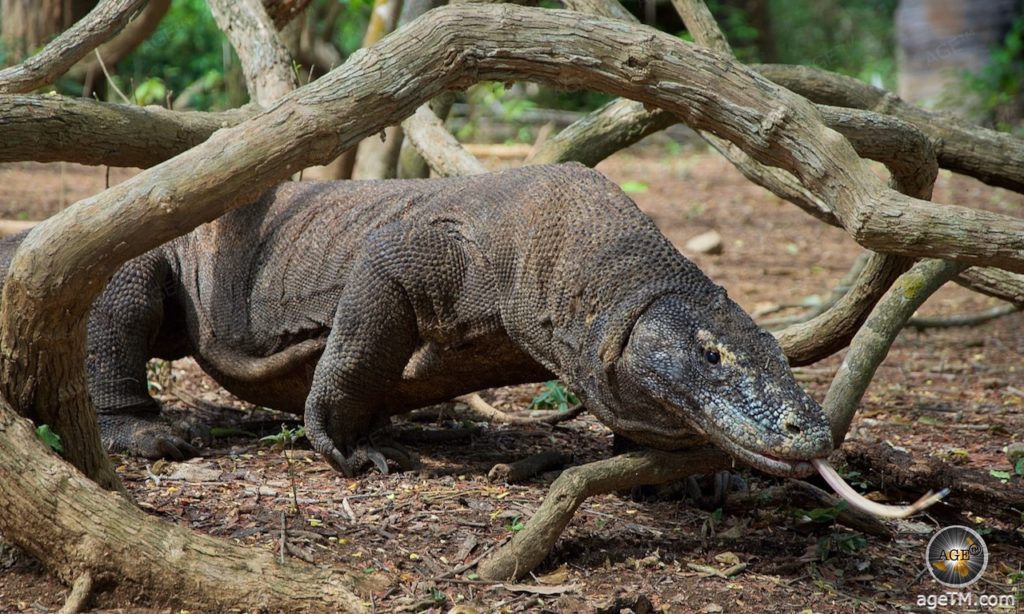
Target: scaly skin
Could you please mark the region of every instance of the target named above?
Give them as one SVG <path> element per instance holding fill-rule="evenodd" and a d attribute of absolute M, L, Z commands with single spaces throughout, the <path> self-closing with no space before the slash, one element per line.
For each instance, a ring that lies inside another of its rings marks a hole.
<path fill-rule="evenodd" d="M 833 447 L 825 414 L 794 380 L 779 345 L 675 248 L 613 183 L 579 164 L 525 168 L 474 177 L 413 181 L 284 183 L 258 200 L 124 265 L 97 301 L 90 316 L 88 374 L 107 445 L 147 456 L 185 456 L 196 452 L 159 419 L 159 408 L 146 392 L 145 365 L 147 358 L 191 355 L 218 382 L 244 400 L 304 415 L 310 441 L 333 465 L 349 474 L 383 458 L 369 442 L 370 434 L 396 414 L 487 387 L 560 378 L 606 426 L 640 444 L 674 450 L 708 438 L 742 461 L 778 476 L 811 474 L 809 459 L 826 456 Z M 0 265 L 5 265 L 18 239 L 0 243 Z M 399 450 L 380 450 L 398 458 Z"/>

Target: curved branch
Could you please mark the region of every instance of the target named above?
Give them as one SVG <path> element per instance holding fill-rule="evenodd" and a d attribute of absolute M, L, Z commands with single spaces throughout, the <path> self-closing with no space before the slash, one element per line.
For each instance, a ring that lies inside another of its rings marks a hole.
<path fill-rule="evenodd" d="M 111 67 L 130 53 L 153 33 L 167 12 L 171 4 L 171 0 L 149 0 L 138 17 L 130 22 L 122 31 L 107 42 L 99 46 L 96 51 L 107 66 Z M 95 54 L 90 54 L 77 63 L 67 72 L 67 76 L 76 79 L 85 79 L 84 96 L 88 96 L 92 91 L 91 81 L 102 71 Z"/>
<path fill-rule="evenodd" d="M 898 278 L 874 308 L 867 320 L 851 341 L 850 348 L 836 374 L 822 404 L 831 419 L 833 440 L 837 448 L 845 438 L 858 404 L 879 365 L 887 355 L 893 341 L 916 310 L 936 290 L 959 273 L 963 266 L 954 262 L 930 259 L 924 259 Z"/>
<path fill-rule="evenodd" d="M 890 92 L 872 86 L 855 79 L 808 66 L 776 65 L 752 65 L 751 68 L 776 83 L 817 103 L 870 110 L 897 117 L 914 125 L 934 142 L 940 166 L 978 179 L 988 184 L 1024 193 L 1024 141 L 1011 135 L 980 127 L 948 114 L 927 111 L 906 102 Z"/>
<path fill-rule="evenodd" d="M 894 282 L 910 265 L 911 260 L 870 252 L 869 259 L 847 292 L 838 299 L 833 306 L 808 321 L 794 324 L 774 333 L 789 361 L 791 366 L 801 366 L 813 363 L 842 349 L 848 345 L 867 318 L 870 311 Z"/>
<path fill-rule="evenodd" d="M 694 474 L 711 472 L 732 466 L 733 460 L 718 448 L 702 447 L 676 452 L 649 450 L 625 454 L 567 469 L 554 481 L 540 506 L 521 531 L 515 533 L 510 542 L 483 560 L 477 568 L 482 579 L 503 580 L 525 576 L 544 559 L 578 508 L 587 497 L 608 493 L 640 485 L 661 484 L 682 479 Z"/>
<path fill-rule="evenodd" d="M 4 495 L 0 503 L 0 527 L 8 540 L 17 537 L 18 545 L 69 584 L 88 574 L 96 584 L 118 585 L 148 596 L 155 604 L 168 603 L 210 611 L 222 611 L 242 606 L 285 611 L 366 611 L 352 591 L 367 589 L 366 580 L 332 569 L 289 562 L 280 564 L 271 552 L 209 537 L 146 514 L 126 499 L 104 491 L 50 451 L 35 435 L 34 428 L 28 421 L 15 415 L 6 401 L 0 400 L 0 471 Z M 20 519 L 29 519 L 37 530 L 9 531 Z M 59 542 L 59 557 L 51 556 Z"/>
<path fill-rule="evenodd" d="M 47 45 L 38 53 L 18 65 L 0 70 L 0 93 L 25 93 L 48 84 L 64 73 L 95 48 L 115 35 L 147 0 L 102 0 L 91 12 Z"/>
<path fill-rule="evenodd" d="M 642 104 L 619 97 L 573 123 L 554 136 L 545 141 L 525 163 L 532 164 L 544 164 L 577 161 L 592 167 L 610 155 L 639 141 L 643 138 L 678 123 L 678 119 L 670 113 L 658 109 L 646 110 Z"/>

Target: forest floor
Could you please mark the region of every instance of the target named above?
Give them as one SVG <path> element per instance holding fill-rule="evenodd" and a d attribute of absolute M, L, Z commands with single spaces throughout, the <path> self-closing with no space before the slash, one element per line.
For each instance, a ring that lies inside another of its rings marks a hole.
<path fill-rule="evenodd" d="M 421 456 L 423 471 L 347 479 L 335 473 L 301 441 L 282 451 L 249 435 L 216 439 L 198 458 L 181 464 L 117 457 L 118 471 L 135 500 L 149 513 L 212 535 L 279 552 L 284 522 L 288 556 L 343 567 L 378 579 L 382 589 L 364 599 L 376 611 L 449 611 L 476 612 L 788 612 L 925 611 L 921 600 L 945 591 L 927 574 L 923 551 L 937 527 L 967 523 L 982 534 L 990 547 L 988 569 L 971 593 L 1024 597 L 1024 510 L 998 510 L 968 501 L 904 521 L 888 522 L 892 539 L 864 536 L 796 507 L 707 512 L 682 501 L 638 502 L 628 496 L 604 495 L 586 501 L 535 576 L 514 587 L 474 580 L 473 569 L 450 573 L 511 535 L 535 511 L 557 471 L 514 485 L 487 481 L 490 467 L 548 449 L 571 450 L 578 464 L 609 457 L 612 434 L 588 414 L 556 427 L 473 424 L 474 434 L 463 440 L 413 444 Z M 623 186 L 680 249 L 694 236 L 712 229 L 723 235 L 721 255 L 688 254 L 746 310 L 764 317 L 796 314 L 831 291 L 861 251 L 842 231 L 824 225 L 749 182 L 713 153 L 649 149 L 618 154 L 598 168 Z M 1017 313 L 976 327 L 902 332 L 866 394 L 849 439 L 905 450 L 916 460 L 932 457 L 977 469 L 1001 488 L 1024 489 L 1004 453 L 1005 446 L 1024 437 L 1024 314 Z M 39 219 L 104 188 L 106 169 L 65 164 L 0 165 L 0 218 Z M 13 548 L 0 544 L 0 611 L 56 611 L 68 590 Z M 236 416 L 257 416 L 247 404 L 234 400 L 187 360 L 153 371 L 164 402 L 183 409 L 237 408 Z M 1024 197 L 942 172 L 934 200 L 1022 216 Z M 929 316 L 969 315 L 992 307 L 997 302 L 954 286 L 941 289 L 920 311 Z M 497 408 L 523 415 L 542 386 L 521 386 L 484 393 Z M 821 400 L 842 355 L 795 371 L 814 396 Z M 452 430 L 452 419 L 402 424 L 405 432 Z M 691 564 L 724 569 L 738 561 L 747 567 L 729 577 L 696 571 Z M 98 609 L 137 609 L 102 594 L 93 605 Z M 778 483 L 773 477 L 744 472 L 752 490 Z M 114 168 L 109 181 L 123 181 L 132 172 Z M 863 475 L 870 491 L 884 485 Z M 938 611 L 971 611 L 960 605 Z M 990 472 L 1009 477 L 1003 485 Z"/>

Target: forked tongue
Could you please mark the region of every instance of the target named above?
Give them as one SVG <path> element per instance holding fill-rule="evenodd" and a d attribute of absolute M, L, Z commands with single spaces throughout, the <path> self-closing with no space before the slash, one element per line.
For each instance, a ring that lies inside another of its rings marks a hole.
<path fill-rule="evenodd" d="M 944 489 L 937 493 L 929 492 L 911 505 L 903 506 L 895 506 L 882 504 L 868 499 L 860 494 L 848 484 L 844 480 L 828 462 L 823 459 L 814 459 L 810 461 L 817 471 L 836 493 L 852 507 L 873 515 L 884 518 L 906 518 L 928 507 L 942 499 L 950 492 L 948 488 Z"/>

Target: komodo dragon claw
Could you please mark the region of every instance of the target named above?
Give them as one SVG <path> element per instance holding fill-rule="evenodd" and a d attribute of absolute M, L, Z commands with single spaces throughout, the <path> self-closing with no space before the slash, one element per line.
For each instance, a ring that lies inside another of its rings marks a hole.
<path fill-rule="evenodd" d="M 356 446 L 347 456 L 335 447 L 327 456 L 333 467 L 347 477 L 352 478 L 363 472 L 367 468 L 371 466 L 375 468 L 383 475 L 388 475 L 390 471 L 388 460 L 392 461 L 402 471 L 415 469 L 419 467 L 419 460 L 417 455 L 398 444 L 389 441 L 386 445 L 376 447 L 368 443 Z"/>
<path fill-rule="evenodd" d="M 193 437 L 207 440 L 209 431 L 204 425 L 187 421 L 175 421 L 157 413 L 143 412 L 127 412 L 114 414 L 101 414 L 97 416 L 103 444 L 109 451 L 126 453 L 151 459 L 168 458 L 176 461 L 180 461 L 201 455 L 199 451 L 190 441 Z"/>

